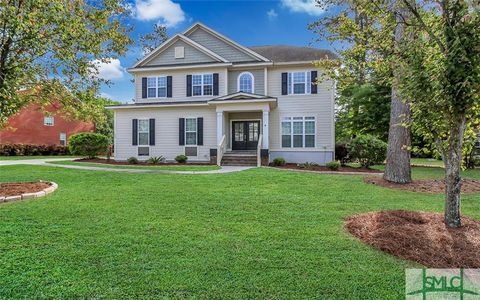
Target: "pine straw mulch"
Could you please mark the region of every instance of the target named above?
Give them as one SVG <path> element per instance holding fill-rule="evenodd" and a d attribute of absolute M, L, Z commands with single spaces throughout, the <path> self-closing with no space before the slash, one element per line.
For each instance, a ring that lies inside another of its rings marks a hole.
<path fill-rule="evenodd" d="M 6 196 L 4 197 L 20 195 L 26 193 L 33 193 L 42 191 L 46 188 L 50 187 L 50 184 L 46 182 L 17 182 L 13 183 L 0 183 L 0 196 Z"/>
<path fill-rule="evenodd" d="M 444 180 L 415 180 L 410 183 L 404 184 L 400 184 L 387 181 L 380 177 L 365 177 L 364 180 L 367 183 L 377 185 L 384 187 L 403 190 L 415 192 L 434 193 L 445 193 L 445 185 Z M 480 180 L 465 178 L 462 180 L 462 184 L 461 193 L 471 193 L 480 192 Z"/>
<path fill-rule="evenodd" d="M 345 227 L 350 233 L 364 242 L 380 250 L 399 257 L 416 262 L 431 268 L 480 268 L 480 222 L 466 217 L 462 217 L 462 227 L 454 229 L 446 227 L 443 221 L 443 214 L 400 210 L 384 211 L 359 214 L 348 217 L 345 222 Z"/>

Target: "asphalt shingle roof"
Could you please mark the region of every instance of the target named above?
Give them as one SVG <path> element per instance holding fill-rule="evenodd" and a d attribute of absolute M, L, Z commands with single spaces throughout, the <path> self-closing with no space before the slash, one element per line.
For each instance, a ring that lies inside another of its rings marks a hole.
<path fill-rule="evenodd" d="M 321 59 L 325 58 L 336 59 L 337 57 L 334 53 L 329 50 L 309 47 L 301 47 L 281 45 L 270 45 L 266 46 L 260 46 L 248 47 L 252 50 L 257 53 L 274 62 L 283 62 L 306 61 L 312 61 Z"/>

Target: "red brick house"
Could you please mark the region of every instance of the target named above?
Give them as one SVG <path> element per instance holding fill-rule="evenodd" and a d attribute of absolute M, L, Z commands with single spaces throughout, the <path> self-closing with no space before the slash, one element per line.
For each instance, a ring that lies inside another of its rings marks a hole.
<path fill-rule="evenodd" d="M 51 105 L 44 111 L 36 104 L 30 104 L 24 108 L 17 114 L 9 119 L 7 126 L 0 131 L 0 144 L 14 143 L 19 144 L 34 144 L 57 145 L 66 145 L 69 136 L 79 132 L 93 132 L 95 129 L 95 124 L 91 123 L 74 120 L 70 120 L 58 112 L 59 105 Z"/>

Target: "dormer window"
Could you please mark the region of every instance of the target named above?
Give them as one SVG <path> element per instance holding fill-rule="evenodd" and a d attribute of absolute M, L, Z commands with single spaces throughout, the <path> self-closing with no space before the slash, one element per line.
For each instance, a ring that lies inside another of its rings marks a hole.
<path fill-rule="evenodd" d="M 238 91 L 241 92 L 253 93 L 254 91 L 254 79 L 253 75 L 249 72 L 242 72 L 238 77 Z"/>

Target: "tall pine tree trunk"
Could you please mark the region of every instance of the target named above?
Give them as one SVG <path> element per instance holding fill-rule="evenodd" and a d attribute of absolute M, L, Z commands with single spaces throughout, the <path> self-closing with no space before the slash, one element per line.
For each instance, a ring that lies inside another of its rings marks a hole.
<path fill-rule="evenodd" d="M 465 128 L 466 124 L 465 116 L 459 116 L 450 132 L 449 142 L 449 146 L 444 154 L 445 174 L 445 214 L 444 218 L 445 224 L 449 227 L 456 228 L 461 226 L 460 207 L 461 178 L 460 174 L 462 159 L 462 152 Z"/>
<path fill-rule="evenodd" d="M 391 107 L 387 155 L 384 177 L 385 180 L 397 183 L 406 183 L 411 182 L 410 149 L 411 143 L 411 130 L 403 124 L 408 122 L 410 118 L 410 110 L 409 106 L 399 93 L 398 84 L 401 79 L 402 73 L 401 66 L 394 64 L 393 71 L 393 76 L 391 100 Z M 402 44 L 405 40 L 405 28 L 404 19 L 397 13 L 397 24 L 395 30 L 395 40 L 396 48 L 400 49 Z"/>

